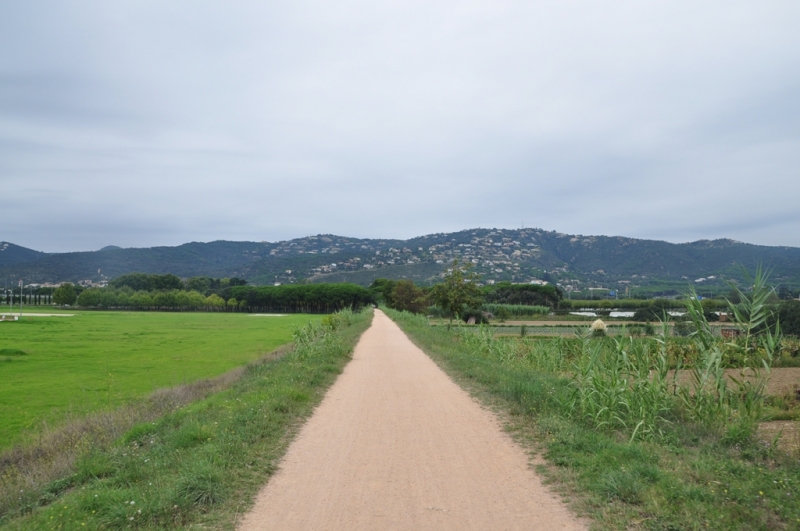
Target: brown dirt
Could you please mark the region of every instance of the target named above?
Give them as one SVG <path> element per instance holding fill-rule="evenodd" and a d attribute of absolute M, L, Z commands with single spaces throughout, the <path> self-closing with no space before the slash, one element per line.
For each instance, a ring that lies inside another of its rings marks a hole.
<path fill-rule="evenodd" d="M 765 391 L 767 395 L 780 396 L 785 395 L 794 396 L 795 391 L 800 385 L 800 367 L 787 367 L 783 368 L 775 368 L 771 369 L 769 379 Z M 733 369 L 726 369 L 725 374 L 729 378 L 741 379 L 743 374 L 745 380 L 754 381 L 754 374 L 751 370 Z M 691 385 L 691 373 L 687 370 L 683 370 L 678 377 L 678 383 L 682 385 Z M 672 371 L 670 371 L 669 378 L 672 378 Z"/>
<path fill-rule="evenodd" d="M 757 435 L 764 443 L 770 444 L 777 439 L 778 447 L 795 456 L 800 455 L 800 424 L 796 421 L 772 421 L 759 424 Z"/>
<path fill-rule="evenodd" d="M 280 469 L 259 494 L 254 508 L 242 520 L 240 531 L 325 529 L 330 530 L 504 529 L 579 530 L 587 526 L 570 514 L 562 502 L 542 485 L 524 451 L 502 430 L 497 419 L 459 388 L 380 311 L 376 311 L 374 322 L 358 343 L 352 360 L 288 450 Z"/>

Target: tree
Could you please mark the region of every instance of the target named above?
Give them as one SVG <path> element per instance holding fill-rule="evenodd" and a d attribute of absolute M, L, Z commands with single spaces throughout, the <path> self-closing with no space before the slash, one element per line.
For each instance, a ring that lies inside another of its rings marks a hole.
<path fill-rule="evenodd" d="M 137 308 L 145 309 L 153 305 L 153 301 L 151 295 L 145 291 L 140 291 L 133 294 L 130 298 L 130 304 Z"/>
<path fill-rule="evenodd" d="M 788 300 L 781 303 L 779 310 L 779 320 L 781 328 L 785 334 L 800 337 L 800 301 L 794 300 Z"/>
<path fill-rule="evenodd" d="M 73 284 L 69 283 L 65 283 L 55 290 L 53 294 L 53 300 L 56 304 L 61 306 L 68 305 L 73 305 L 77 299 L 77 293 Z"/>
<path fill-rule="evenodd" d="M 494 313 L 494 316 L 502 322 L 504 322 L 511 317 L 511 312 L 506 308 L 500 305 Z"/>
<path fill-rule="evenodd" d="M 257 287 L 241 286 L 230 288 L 226 295 L 244 303 L 243 307 L 249 308 L 250 311 L 270 311 L 283 312 L 330 313 L 346 308 L 356 310 L 368 304 L 373 304 L 375 299 L 372 292 L 360 286 L 346 283 L 329 284 L 321 284 L 266 286 Z"/>
<path fill-rule="evenodd" d="M 189 291 L 189 305 L 193 310 L 204 306 L 205 304 L 205 297 L 200 293 L 196 291 Z"/>
<path fill-rule="evenodd" d="M 193 277 L 187 280 L 185 288 L 188 291 L 195 291 L 203 294 L 207 293 L 211 286 L 211 279 L 207 277 L 197 276 L 199 277 Z"/>
<path fill-rule="evenodd" d="M 395 283 L 391 293 L 391 297 L 392 303 L 391 307 L 400 311 L 406 311 L 414 313 L 420 313 L 426 309 L 427 305 L 424 291 L 418 287 L 411 280 L 400 280 Z"/>
<path fill-rule="evenodd" d="M 101 305 L 103 293 L 101 289 L 97 288 L 91 288 L 83 291 L 76 299 L 77 305 L 84 307 L 97 307 Z"/>
<path fill-rule="evenodd" d="M 131 273 L 120 276 L 114 279 L 110 282 L 110 286 L 114 288 L 122 288 L 127 286 L 136 291 L 152 291 L 157 290 L 161 291 L 172 290 L 179 290 L 184 289 L 184 285 L 180 278 L 172 274 L 157 275 L 159 274 Z"/>
<path fill-rule="evenodd" d="M 206 298 L 205 302 L 206 306 L 213 309 L 224 308 L 226 302 L 221 297 L 215 294 L 212 294 Z"/>
<path fill-rule="evenodd" d="M 117 306 L 125 308 L 130 306 L 130 295 L 123 291 L 122 291 L 117 294 Z"/>
<path fill-rule="evenodd" d="M 551 285 L 519 284 L 512 284 L 509 282 L 501 282 L 492 286 L 488 286 L 483 289 L 487 302 L 501 304 L 510 304 L 533 305 L 548 306 L 554 309 L 563 298 L 563 294 L 557 286 Z"/>
<path fill-rule="evenodd" d="M 182 310 L 187 309 L 190 305 L 190 297 L 188 292 L 184 291 L 178 291 L 176 294 L 176 306 Z"/>
<path fill-rule="evenodd" d="M 393 307 L 392 292 L 395 286 L 396 281 L 384 278 L 376 278 L 369 287 L 370 290 L 378 301 L 383 303 L 390 307 Z"/>
<path fill-rule="evenodd" d="M 450 313 L 450 321 L 448 328 L 452 323 L 453 317 L 457 318 L 467 309 L 477 309 L 482 302 L 482 294 L 477 284 L 479 277 L 475 272 L 471 271 L 473 264 L 468 262 L 464 263 L 455 258 L 450 269 L 445 273 L 443 282 L 434 286 L 431 291 L 431 298 L 438 307 Z"/>

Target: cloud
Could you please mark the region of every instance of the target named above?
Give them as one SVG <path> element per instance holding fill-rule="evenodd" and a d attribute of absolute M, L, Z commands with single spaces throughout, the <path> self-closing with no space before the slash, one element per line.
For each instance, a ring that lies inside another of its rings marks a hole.
<path fill-rule="evenodd" d="M 277 4 L 248 2 L 208 5 L 186 2 L 28 2 L 0 7 L 0 211 L 3 239 L 47 251 L 96 249 L 105 245 L 147 246 L 219 239 L 274 240 L 325 232 L 362 237 L 405 237 L 478 226 L 535 226 L 567 232 L 623 235 L 671 240 L 726 237 L 764 244 L 800 245 L 795 199 L 800 196 L 800 33 L 800 6 L 789 2 L 698 2 L 592 4 L 536 2 L 304 2 Z"/>

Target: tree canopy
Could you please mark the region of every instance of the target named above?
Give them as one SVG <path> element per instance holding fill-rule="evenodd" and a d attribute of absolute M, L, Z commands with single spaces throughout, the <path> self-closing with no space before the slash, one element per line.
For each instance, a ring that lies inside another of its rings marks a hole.
<path fill-rule="evenodd" d="M 397 281 L 385 278 L 376 278 L 369 287 L 369 289 L 373 294 L 378 302 L 382 302 L 388 306 L 393 308 L 392 293 Z"/>
<path fill-rule="evenodd" d="M 77 292 L 74 285 L 70 283 L 64 283 L 53 292 L 53 302 L 62 306 L 75 304 L 77 297 Z"/>
<path fill-rule="evenodd" d="M 230 292 L 231 296 L 242 302 L 252 311 L 269 311 L 293 313 L 329 313 L 346 308 L 357 309 L 375 302 L 373 294 L 365 288 L 354 284 L 342 283 L 330 284 L 312 284 L 252 287 L 240 286 L 231 288 Z"/>
<path fill-rule="evenodd" d="M 434 304 L 457 318 L 465 311 L 469 309 L 477 309 L 483 301 L 482 293 L 477 284 L 479 277 L 476 273 L 472 271 L 473 263 L 463 263 L 456 258 L 445 274 L 442 282 L 433 286 L 430 296 Z"/>
<path fill-rule="evenodd" d="M 781 330 L 786 334 L 800 337 L 800 301 L 796 300 L 787 300 L 782 302 L 779 308 L 778 314 Z"/>
<path fill-rule="evenodd" d="M 414 313 L 421 313 L 428 307 L 426 294 L 424 290 L 416 286 L 412 280 L 400 280 L 395 283 L 391 293 L 391 307 L 400 311 L 406 311 Z"/>
<path fill-rule="evenodd" d="M 509 282 L 501 282 L 494 285 L 483 287 L 487 303 L 530 305 L 556 307 L 559 301 L 563 298 L 563 294 L 560 289 L 553 285 L 521 284 L 513 284 Z"/>
<path fill-rule="evenodd" d="M 111 287 L 118 288 L 128 287 L 135 291 L 157 291 L 177 289 L 184 289 L 183 281 L 177 276 L 172 274 L 164 274 L 164 275 L 140 273 L 132 273 L 123 275 L 112 280 L 109 284 Z"/>

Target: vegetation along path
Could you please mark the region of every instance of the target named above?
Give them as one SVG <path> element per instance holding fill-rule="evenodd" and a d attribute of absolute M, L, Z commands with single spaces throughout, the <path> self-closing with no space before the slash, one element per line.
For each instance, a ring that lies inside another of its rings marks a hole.
<path fill-rule="evenodd" d="M 344 529 L 534 529 L 561 530 L 584 529 L 584 525 L 571 515 L 559 499 L 548 491 L 531 468 L 526 453 L 503 431 L 495 417 L 480 406 L 446 376 L 386 315 L 377 310 L 371 327 L 360 340 L 352 360 L 289 449 L 278 472 L 258 495 L 254 508 L 242 519 L 241 530 Z"/>

